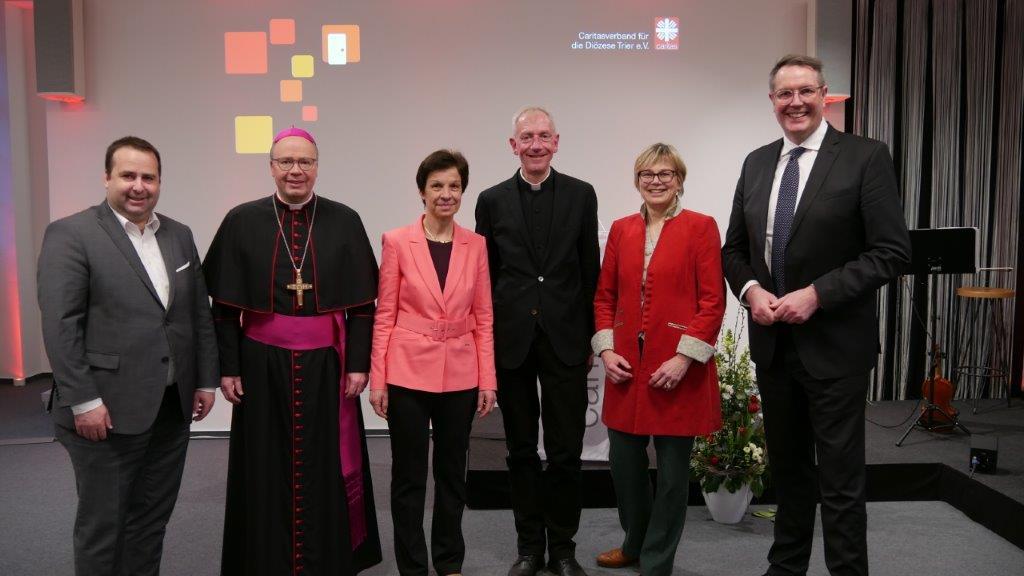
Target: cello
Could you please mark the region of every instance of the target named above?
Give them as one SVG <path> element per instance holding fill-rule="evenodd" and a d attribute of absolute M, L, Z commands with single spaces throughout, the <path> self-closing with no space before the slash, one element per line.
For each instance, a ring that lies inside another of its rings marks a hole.
<path fill-rule="evenodd" d="M 922 384 L 922 397 L 926 400 L 926 404 L 922 408 L 918 421 L 919 425 L 929 430 L 941 432 L 952 432 L 957 423 L 958 411 L 951 403 L 954 391 L 952 383 L 941 375 L 941 363 L 944 353 L 940 351 L 937 344 L 933 344 L 932 351 L 932 374 L 930 378 L 926 378 Z"/>

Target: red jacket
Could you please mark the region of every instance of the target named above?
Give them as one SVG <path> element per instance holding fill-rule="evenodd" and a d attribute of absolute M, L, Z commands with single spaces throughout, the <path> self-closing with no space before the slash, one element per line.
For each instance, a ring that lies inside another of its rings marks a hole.
<path fill-rule="evenodd" d="M 725 310 L 725 296 L 720 251 L 720 234 L 712 217 L 686 210 L 666 221 L 648 267 L 646 283 L 641 287 L 644 263 L 645 221 L 639 213 L 613 222 L 606 248 L 594 304 L 598 341 L 602 330 L 612 329 L 613 349 L 631 364 L 633 378 L 621 384 L 606 380 L 602 419 L 610 429 L 641 435 L 695 436 L 713 432 L 721 426 L 720 396 L 713 353 Z M 652 373 L 677 352 L 678 348 L 694 359 L 681 382 L 671 390 L 649 387 L 648 382 Z M 645 334 L 644 352 L 641 358 L 637 337 L 642 330 Z M 644 304 L 640 303 L 642 287 L 644 291 Z"/>

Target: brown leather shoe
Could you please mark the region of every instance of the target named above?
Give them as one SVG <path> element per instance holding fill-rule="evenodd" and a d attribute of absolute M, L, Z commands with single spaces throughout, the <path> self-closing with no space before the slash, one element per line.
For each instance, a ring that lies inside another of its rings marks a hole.
<path fill-rule="evenodd" d="M 596 560 L 598 566 L 608 568 L 621 568 L 633 565 L 638 562 L 638 558 L 629 557 L 623 554 L 621 548 L 615 548 L 597 555 Z"/>

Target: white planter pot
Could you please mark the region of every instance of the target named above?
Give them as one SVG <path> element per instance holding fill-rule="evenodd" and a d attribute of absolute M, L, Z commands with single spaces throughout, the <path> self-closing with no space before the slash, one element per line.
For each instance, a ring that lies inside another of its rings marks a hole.
<path fill-rule="evenodd" d="M 703 492 L 705 501 L 713 519 L 717 522 L 725 524 L 735 524 L 742 520 L 752 499 L 753 495 L 749 484 L 744 484 L 735 493 L 730 493 L 725 487 L 723 483 L 716 492 L 711 493 Z"/>

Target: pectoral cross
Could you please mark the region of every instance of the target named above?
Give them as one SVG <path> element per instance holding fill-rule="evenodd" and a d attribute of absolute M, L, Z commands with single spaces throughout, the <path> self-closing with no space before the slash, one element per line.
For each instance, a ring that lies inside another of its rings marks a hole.
<path fill-rule="evenodd" d="M 296 292 L 297 305 L 299 308 L 303 308 L 303 295 L 305 290 L 313 290 L 313 284 L 305 283 L 303 281 L 301 270 L 295 270 L 295 282 L 286 285 L 286 288 Z"/>

